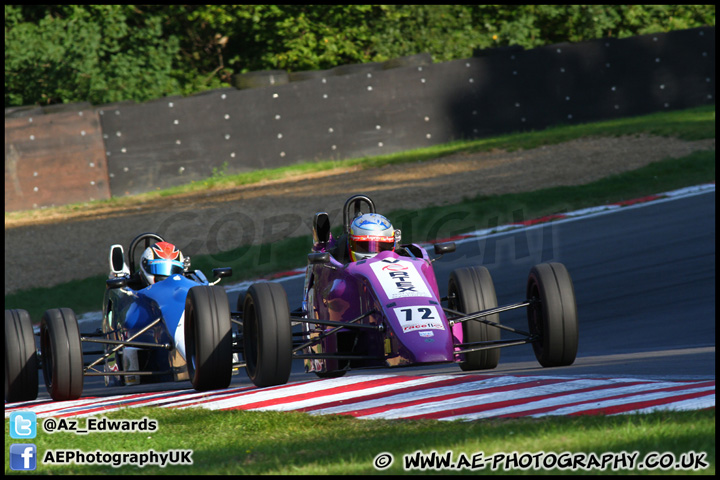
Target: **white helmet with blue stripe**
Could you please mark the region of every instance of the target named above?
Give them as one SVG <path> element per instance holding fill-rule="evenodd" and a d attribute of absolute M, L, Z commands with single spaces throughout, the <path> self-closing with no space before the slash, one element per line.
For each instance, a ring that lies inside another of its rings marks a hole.
<path fill-rule="evenodd" d="M 395 246 L 395 231 L 389 220 L 380 214 L 372 213 L 360 215 L 353 220 L 349 230 L 348 241 L 349 251 L 352 261 L 356 261 L 374 257 L 378 253 L 382 251 L 394 250 Z"/>
<path fill-rule="evenodd" d="M 159 242 L 154 245 L 149 247 L 143 252 L 140 265 L 140 272 L 150 286 L 172 275 L 184 272 L 184 259 L 182 253 L 174 245 L 167 242 Z"/>

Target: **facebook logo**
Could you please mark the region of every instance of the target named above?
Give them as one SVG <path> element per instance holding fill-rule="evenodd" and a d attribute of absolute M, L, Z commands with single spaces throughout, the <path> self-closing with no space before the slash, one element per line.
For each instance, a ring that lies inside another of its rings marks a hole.
<path fill-rule="evenodd" d="M 22 470 L 20 471 L 36 470 L 36 445 L 32 444 L 12 444 L 10 447 L 10 466 L 11 470 Z"/>
<path fill-rule="evenodd" d="M 20 439 L 31 439 L 36 437 L 36 432 L 37 418 L 35 412 L 25 411 L 11 413 L 10 418 L 10 432 L 11 438 Z"/>

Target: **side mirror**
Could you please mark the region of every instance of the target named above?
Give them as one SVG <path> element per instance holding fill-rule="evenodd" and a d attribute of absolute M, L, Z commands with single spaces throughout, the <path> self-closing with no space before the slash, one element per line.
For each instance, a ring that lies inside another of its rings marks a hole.
<path fill-rule="evenodd" d="M 218 278 L 218 279 L 227 277 L 231 277 L 233 272 L 231 267 L 224 267 L 220 268 L 216 268 L 212 270 L 214 278 Z"/>
<path fill-rule="evenodd" d="M 115 244 L 110 247 L 109 258 L 109 263 L 111 275 L 117 277 L 131 274 L 125 262 L 123 247 L 119 244 Z"/>
<path fill-rule="evenodd" d="M 330 224 L 329 215 L 325 212 L 320 212 L 315 214 L 315 216 L 313 219 L 313 240 L 315 244 L 320 243 L 326 243 L 329 241 L 330 233 Z"/>
<path fill-rule="evenodd" d="M 328 264 L 330 260 L 330 254 L 327 252 L 318 252 L 316 253 L 312 253 L 308 254 L 308 259 L 309 263 L 314 265 L 319 264 Z"/>
<path fill-rule="evenodd" d="M 119 277 L 113 278 L 106 280 L 106 285 L 108 289 L 114 289 L 123 288 L 127 286 L 130 279 L 126 276 Z"/>
<path fill-rule="evenodd" d="M 213 282 L 209 285 L 215 285 L 219 283 L 222 278 L 226 277 L 230 277 L 232 274 L 232 268 L 228 267 L 224 267 L 220 268 L 216 268 L 212 270 L 214 278 L 217 279 Z"/>
<path fill-rule="evenodd" d="M 456 246 L 454 242 L 446 242 L 448 243 L 436 244 L 434 246 L 434 250 L 435 254 L 442 255 L 448 253 L 452 253 L 456 251 Z"/>

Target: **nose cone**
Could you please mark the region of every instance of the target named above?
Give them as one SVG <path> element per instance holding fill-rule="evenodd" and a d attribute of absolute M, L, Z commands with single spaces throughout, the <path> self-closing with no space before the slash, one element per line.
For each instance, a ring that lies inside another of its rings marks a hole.
<path fill-rule="evenodd" d="M 453 353 L 452 332 L 448 325 L 443 312 L 439 305 L 430 302 L 418 305 L 416 300 L 412 299 L 397 300 L 398 305 L 388 309 L 387 314 L 391 317 L 397 339 L 404 348 L 406 357 L 413 363 L 432 363 L 453 361 Z"/>
<path fill-rule="evenodd" d="M 415 361 L 414 363 L 420 364 L 427 363 L 444 363 L 453 361 L 453 356 L 446 347 L 441 349 L 437 349 L 433 351 L 429 350 L 425 350 L 421 352 L 416 352 Z"/>
<path fill-rule="evenodd" d="M 414 364 L 453 362 L 452 343 L 447 332 L 436 332 L 431 330 L 427 331 L 414 332 L 401 338 L 401 342 L 407 352 L 405 356 Z"/>

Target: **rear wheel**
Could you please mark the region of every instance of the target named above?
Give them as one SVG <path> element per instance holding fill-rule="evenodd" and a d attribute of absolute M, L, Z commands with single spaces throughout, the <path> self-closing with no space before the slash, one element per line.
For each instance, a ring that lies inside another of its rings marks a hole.
<path fill-rule="evenodd" d="M 5 310 L 5 402 L 14 402 L 36 400 L 38 393 L 38 362 L 31 320 L 27 310 Z"/>
<path fill-rule="evenodd" d="M 228 388 L 232 374 L 232 347 L 230 311 L 226 292 L 222 287 L 207 285 L 192 287 L 189 291 L 186 299 L 184 332 L 187 365 L 189 377 L 194 388 L 199 391 Z"/>
<path fill-rule="evenodd" d="M 539 336 L 537 341 L 532 344 L 538 362 L 544 367 L 564 366 L 572 364 L 576 357 L 578 346 L 578 325 L 574 289 L 570 275 L 564 265 L 560 263 L 543 263 L 533 267 L 530 272 L 527 285 L 527 298 L 534 303 L 528 307 L 528 318 L 530 334 Z"/>
<path fill-rule="evenodd" d="M 77 320 L 73 311 L 68 308 L 48 309 L 42 317 L 40 329 L 42 363 L 43 375 L 47 389 L 54 401 L 72 400 L 80 397 L 83 389 L 83 358 L 82 347 Z"/>
<path fill-rule="evenodd" d="M 448 304 L 449 308 L 465 313 L 472 313 L 497 307 L 497 300 L 494 285 L 489 271 L 482 266 L 455 269 L 450 276 L 448 292 L 449 299 Z M 471 320 L 462 323 L 463 329 L 463 343 L 496 341 L 500 340 L 500 329 L 475 320 Z M 500 348 L 494 348 L 465 354 L 465 361 L 460 364 L 461 369 L 465 371 L 495 368 L 499 364 Z M 499 314 L 494 314 L 483 318 L 499 324 Z"/>
<path fill-rule="evenodd" d="M 243 352 L 247 373 L 252 382 L 259 387 L 263 387 L 286 384 L 290 376 L 292 360 L 292 336 L 289 309 L 286 294 L 283 288 L 280 284 L 269 282 L 261 282 L 251 285 L 246 294 L 243 306 Z"/>

